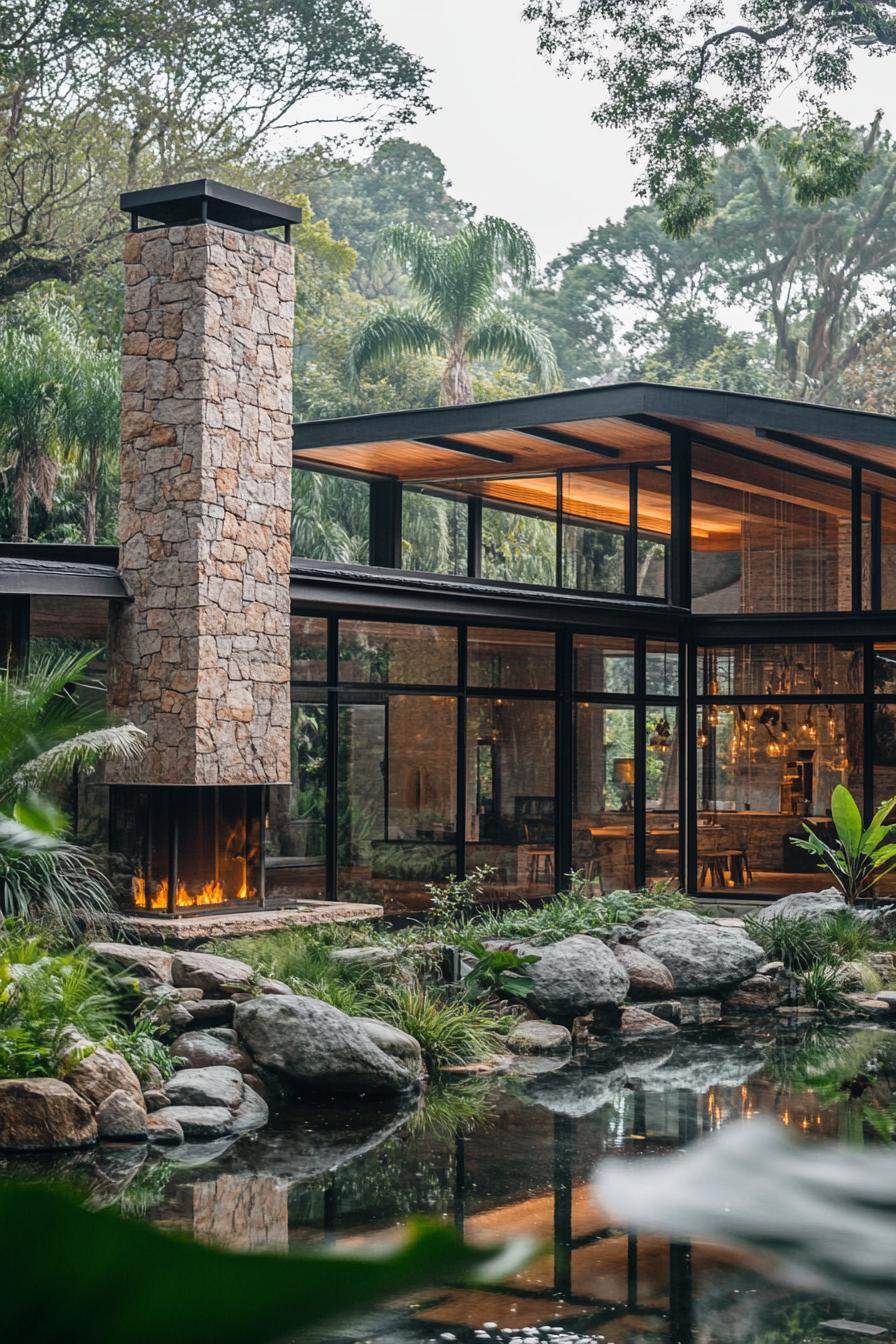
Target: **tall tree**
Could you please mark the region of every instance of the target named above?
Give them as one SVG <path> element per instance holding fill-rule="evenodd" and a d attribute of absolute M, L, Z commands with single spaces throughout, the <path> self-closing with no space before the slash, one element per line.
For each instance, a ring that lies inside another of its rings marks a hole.
<path fill-rule="evenodd" d="M 604 101 L 592 115 L 599 125 L 624 129 L 631 136 L 633 160 L 645 162 L 641 191 L 659 205 L 664 227 L 677 237 L 690 232 L 713 212 L 716 153 L 748 145 L 766 128 L 770 103 L 781 89 L 797 87 L 804 114 L 797 136 L 779 148 L 781 164 L 792 179 L 799 204 L 817 204 L 850 192 L 868 165 L 845 122 L 831 109 L 831 98 L 855 83 L 855 54 L 887 55 L 896 49 L 896 4 L 891 0 L 738 0 L 691 0 L 674 8 L 665 0 L 644 0 L 624 5 L 617 0 L 528 0 L 523 16 L 539 25 L 539 48 L 566 73 L 578 71 L 606 89 Z"/>
<path fill-rule="evenodd" d="M 60 399 L 59 424 L 62 441 L 74 456 L 78 471 L 78 483 L 83 493 L 83 534 L 85 543 L 94 544 L 97 539 L 97 513 L 100 488 L 117 463 L 120 439 L 120 360 L 117 354 L 101 350 L 82 335 L 72 354 Z"/>
<path fill-rule="evenodd" d="M 466 225 L 445 240 L 412 225 L 395 225 L 384 232 L 382 249 L 405 266 L 415 302 L 406 308 L 390 305 L 369 318 L 356 333 L 350 352 L 350 374 L 356 383 L 365 368 L 409 355 L 436 353 L 444 360 L 440 401 L 449 406 L 473 402 L 471 360 L 500 360 L 526 372 L 543 388 L 555 383 L 559 373 L 550 341 L 541 329 L 498 302 L 502 284 L 508 276 L 524 284 L 534 273 L 535 255 L 531 237 L 520 227 L 500 218 L 489 217 Z"/>
<path fill-rule="evenodd" d="M 29 513 L 32 497 L 37 496 L 48 511 L 52 507 L 61 461 L 60 408 L 62 380 L 65 362 L 61 357 L 59 334 L 52 321 L 44 321 L 35 329 L 7 328 L 0 337 L 0 470 L 5 478 L 11 479 L 15 511 L 15 542 L 29 541 Z"/>
<path fill-rule="evenodd" d="M 0 301 L 46 279 L 73 280 L 85 272 L 120 228 L 115 198 L 122 185 L 136 186 L 217 172 L 250 186 L 275 134 L 310 129 L 375 138 L 430 106 L 426 93 L 428 72 L 414 56 L 388 40 L 363 0 L 177 0 L 154 6 L 133 0 L 0 0 L 0 109 L 3 115 L 0 184 Z"/>

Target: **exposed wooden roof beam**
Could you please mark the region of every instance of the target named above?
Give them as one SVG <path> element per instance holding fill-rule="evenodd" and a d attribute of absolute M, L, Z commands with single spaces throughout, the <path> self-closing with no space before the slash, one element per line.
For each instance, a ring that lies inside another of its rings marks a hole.
<path fill-rule="evenodd" d="M 758 428 L 754 431 L 758 437 L 819 455 L 830 460 L 840 462 L 851 467 L 861 467 L 887 477 L 896 479 L 896 467 L 859 457 L 846 451 L 801 435 L 788 432 Z"/>
<path fill-rule="evenodd" d="M 499 463 L 510 464 L 515 462 L 514 456 L 509 453 L 460 441 L 444 436 L 437 435 L 413 439 L 415 443 Z"/>

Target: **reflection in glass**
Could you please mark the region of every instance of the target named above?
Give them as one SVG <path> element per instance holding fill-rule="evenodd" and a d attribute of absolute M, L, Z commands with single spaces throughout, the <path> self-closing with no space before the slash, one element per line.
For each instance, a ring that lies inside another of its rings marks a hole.
<path fill-rule="evenodd" d="M 292 553 L 301 558 L 361 564 L 369 564 L 370 487 L 368 482 L 300 467 L 293 472 Z"/>
<path fill-rule="evenodd" d="M 572 848 L 574 870 L 580 870 L 598 893 L 629 887 L 634 884 L 634 841 L 635 729 L 633 708 L 580 702 L 574 707 L 574 763 Z"/>
<path fill-rule="evenodd" d="M 874 649 L 874 690 L 877 695 L 889 695 L 896 694 L 896 643 L 877 643 Z"/>
<path fill-rule="evenodd" d="M 634 640 L 615 636 L 575 634 L 573 638 L 573 689 L 580 692 L 630 694 L 634 693 Z"/>
<path fill-rule="evenodd" d="M 813 702 L 777 704 L 770 700 L 749 705 L 704 705 L 698 718 L 698 886 L 713 889 L 752 887 L 775 896 L 799 889 L 818 889 L 829 885 L 829 878 L 818 870 L 811 855 L 791 844 L 791 836 L 801 835 L 804 818 L 825 836 L 833 835 L 829 815 L 831 793 L 837 784 L 844 784 L 863 805 L 863 706 Z"/>
<path fill-rule="evenodd" d="M 863 654 L 861 644 L 813 644 L 809 643 L 775 644 L 752 643 L 734 646 L 702 648 L 698 650 L 698 665 L 701 669 L 703 695 L 799 695 L 812 696 L 846 694 L 861 694 L 863 687 Z"/>
<path fill-rule="evenodd" d="M 341 705 L 339 713 L 337 836 L 337 886 L 340 899 L 381 901 L 392 910 L 416 909 L 426 904 L 425 883 L 442 880 L 456 867 L 456 779 L 457 703 L 455 697 L 394 695 L 363 703 Z"/>
<path fill-rule="evenodd" d="M 268 810 L 265 834 L 265 898 L 275 902 L 293 897 L 326 899 L 327 731 L 327 706 L 322 703 L 300 701 L 292 705 L 291 722 L 292 784 L 272 786 L 268 792 Z"/>
<path fill-rule="evenodd" d="M 345 620 L 339 622 L 339 681 L 367 684 L 454 685 L 457 681 L 457 631 L 454 627 L 359 620 Z"/>
<path fill-rule="evenodd" d="M 881 499 L 880 548 L 880 585 L 881 607 L 885 610 L 896 609 L 896 500 L 884 495 Z"/>
<path fill-rule="evenodd" d="M 565 473 L 562 478 L 563 505 L 562 586 L 583 591 L 622 593 L 625 588 L 625 544 L 630 515 L 629 500 L 629 474 L 627 469 L 586 473 Z"/>
<path fill-rule="evenodd" d="M 648 641 L 646 648 L 646 691 L 648 695 L 663 696 L 668 695 L 677 696 L 679 689 L 679 644 L 666 641 Z"/>
<path fill-rule="evenodd" d="M 468 505 L 466 500 L 459 500 L 424 488 L 405 485 L 402 492 L 401 565 L 406 570 L 453 575 L 467 574 Z"/>
<path fill-rule="evenodd" d="M 636 571 L 636 591 L 639 596 L 663 599 L 667 597 L 667 577 L 669 554 L 671 543 L 671 472 L 667 469 L 641 468 L 638 472 L 638 501 Z"/>
<path fill-rule="evenodd" d="M 554 704 L 548 701 L 490 698 L 467 701 L 466 859 L 468 871 L 487 864 L 494 868 L 496 895 L 525 897 L 556 891 L 555 852 Z"/>
<path fill-rule="evenodd" d="M 518 507 L 499 507 L 484 503 L 482 510 L 482 537 L 481 570 L 483 578 L 502 581 L 554 587 L 556 582 L 556 479 L 553 475 L 505 482 L 487 482 L 487 493 L 493 497 L 501 493 L 518 502 Z"/>
<path fill-rule="evenodd" d="M 294 683 L 327 683 L 327 661 L 328 623 L 326 618 L 293 614 L 290 621 L 291 659 L 291 678 Z"/>
<path fill-rule="evenodd" d="M 680 759 L 677 706 L 668 704 L 647 707 L 646 728 L 645 792 L 646 796 L 646 878 L 673 881 L 679 881 L 679 781 Z"/>
<path fill-rule="evenodd" d="M 497 628 L 469 627 L 467 636 L 468 682 L 470 686 L 500 689 L 533 690 L 549 690 L 554 688 L 555 637 L 552 632 Z"/>

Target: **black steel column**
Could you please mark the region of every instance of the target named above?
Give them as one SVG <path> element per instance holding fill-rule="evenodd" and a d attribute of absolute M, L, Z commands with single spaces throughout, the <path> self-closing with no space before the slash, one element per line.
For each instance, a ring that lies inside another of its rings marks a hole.
<path fill-rule="evenodd" d="M 627 596 L 636 597 L 637 579 L 638 496 L 638 468 L 632 465 L 629 469 L 629 525 L 625 536 L 624 555 L 624 590 Z"/>
<path fill-rule="evenodd" d="M 370 564 L 376 567 L 401 569 L 401 542 L 402 486 L 399 480 L 389 478 L 372 482 L 370 488 L 369 538 Z"/>
<path fill-rule="evenodd" d="M 867 639 L 863 646 L 863 694 L 864 700 L 862 709 L 863 755 L 863 814 L 865 825 L 869 823 L 873 815 L 875 807 L 875 725 L 876 709 L 874 701 L 874 639 Z"/>
<path fill-rule="evenodd" d="M 560 878 L 571 870 L 573 865 L 572 846 L 572 801 L 574 757 L 572 667 L 572 633 L 568 630 L 558 632 L 556 646 L 555 785 L 555 887 L 559 890 L 562 886 Z"/>
<path fill-rule="evenodd" d="M 685 645 L 685 657 L 684 695 L 681 704 L 684 738 L 682 745 L 683 768 L 681 777 L 682 781 L 683 810 L 680 823 L 683 828 L 683 851 L 681 856 L 684 890 L 688 892 L 696 892 L 697 875 L 698 805 L 697 783 L 698 777 L 697 730 L 699 709 L 697 703 L 697 646 L 689 637 Z"/>
<path fill-rule="evenodd" d="M 863 552 L 862 472 L 860 466 L 853 466 L 851 472 L 851 605 L 853 612 L 861 612 L 863 608 L 862 574 Z"/>
<path fill-rule="evenodd" d="M 482 500 L 477 497 L 470 497 L 467 506 L 468 511 L 467 522 L 467 577 L 481 578 L 482 515 Z"/>
<path fill-rule="evenodd" d="M 337 692 L 339 658 L 338 641 L 338 621 L 336 617 L 328 617 L 327 669 L 327 682 L 329 689 L 326 696 L 326 741 L 327 745 L 326 768 L 325 837 L 326 895 L 327 900 L 337 900 L 338 832 L 338 798 L 339 709 Z"/>
<path fill-rule="evenodd" d="M 670 436 L 671 466 L 671 565 L 670 600 L 673 605 L 690 609 L 691 601 L 691 439 L 687 431 L 673 431 Z"/>
<path fill-rule="evenodd" d="M 633 791 L 634 855 L 634 887 L 639 888 L 645 885 L 646 878 L 646 735 L 647 709 L 645 704 L 646 684 L 646 640 L 640 635 L 635 642 L 635 686 L 636 700 L 634 710 L 634 741 L 635 779 Z"/>
<path fill-rule="evenodd" d="M 672 1242 L 669 1249 L 669 1344 L 691 1344 L 693 1337 L 693 1274 L 691 1243 L 680 1243 Z"/>
<path fill-rule="evenodd" d="M 553 1163 L 554 1193 L 554 1292 L 565 1296 L 571 1292 L 572 1278 L 572 1159 L 574 1143 L 574 1122 L 571 1117 L 556 1113 L 553 1118 L 554 1136 L 554 1159 Z"/>

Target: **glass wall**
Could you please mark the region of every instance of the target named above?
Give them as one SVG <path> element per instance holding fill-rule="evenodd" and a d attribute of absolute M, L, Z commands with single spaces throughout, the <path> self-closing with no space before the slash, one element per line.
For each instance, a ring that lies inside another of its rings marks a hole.
<path fill-rule="evenodd" d="M 561 586 L 580 591 L 624 594 L 626 586 L 625 559 L 630 520 L 630 472 L 625 468 L 585 473 L 564 473 L 561 479 L 563 506 L 562 529 L 562 567 Z"/>
<path fill-rule="evenodd" d="M 831 836 L 830 797 L 837 783 L 847 786 L 862 806 L 864 794 L 863 648 L 855 644 L 794 644 L 756 644 L 700 650 L 703 693 L 697 717 L 698 887 L 712 889 L 736 889 L 774 895 L 829 886 L 829 878 L 818 870 L 811 856 L 792 843 L 808 820 L 820 834 Z M 730 704 L 723 701 L 726 694 L 740 697 Z"/>
<path fill-rule="evenodd" d="M 488 483 L 488 500 L 483 500 L 481 526 L 481 574 L 484 579 L 551 587 L 555 586 L 557 561 L 556 478 L 549 476 L 530 479 L 515 479 L 512 484 L 512 496 L 520 502 L 517 507 L 492 503 L 490 498 L 499 493 L 499 483 Z"/>
<path fill-rule="evenodd" d="M 553 690 L 555 682 L 555 651 L 556 637 L 553 632 L 470 626 L 467 633 L 467 679 L 469 687 L 515 690 Z"/>
<path fill-rule="evenodd" d="M 363 620 L 344 620 L 339 623 L 339 680 L 344 683 L 396 685 L 455 685 L 458 677 L 457 632 L 455 627 Z"/>
<path fill-rule="evenodd" d="M 851 497 L 849 486 L 694 444 L 692 487 L 692 577 L 693 609 L 700 612 L 747 613 L 831 612 L 850 609 L 852 600 Z"/>
<path fill-rule="evenodd" d="M 405 570 L 453 575 L 465 575 L 468 567 L 468 519 L 469 505 L 467 499 L 454 497 L 421 487 L 405 486 L 402 493 L 401 565 Z"/>
<path fill-rule="evenodd" d="M 309 559 L 369 564 L 370 487 L 367 481 L 302 468 L 293 472 L 292 527 L 292 550 L 294 555 Z"/>
<path fill-rule="evenodd" d="M 266 899 L 275 902 L 297 898 L 323 900 L 327 894 L 326 850 L 328 733 L 326 700 L 303 693 L 294 693 L 291 718 L 292 784 L 270 787 L 265 837 Z"/>
<path fill-rule="evenodd" d="M 632 887 L 635 883 L 635 785 L 638 759 L 635 747 L 635 706 L 581 701 L 574 705 L 573 733 L 574 753 L 572 815 L 572 863 L 574 869 L 581 871 L 598 893 Z"/>
<path fill-rule="evenodd" d="M 671 515 L 671 471 L 667 468 L 644 468 L 637 471 L 637 519 L 636 590 L 637 596 L 668 600 L 668 572 L 671 555 L 672 520 Z"/>

